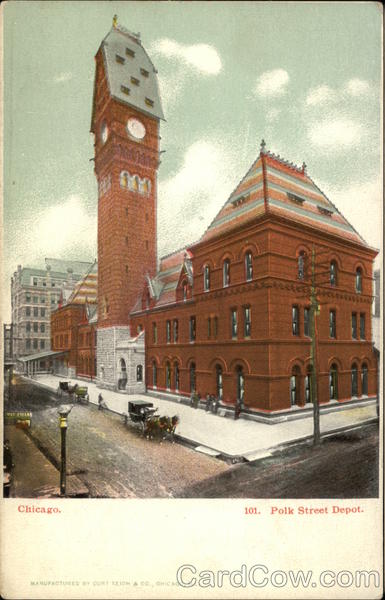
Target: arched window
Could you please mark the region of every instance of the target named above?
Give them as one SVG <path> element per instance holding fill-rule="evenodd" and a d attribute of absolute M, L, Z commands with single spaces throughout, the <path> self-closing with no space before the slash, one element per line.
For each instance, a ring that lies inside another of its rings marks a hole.
<path fill-rule="evenodd" d="M 307 373 L 305 377 L 305 404 L 312 403 L 312 378 L 311 367 L 307 368 Z"/>
<path fill-rule="evenodd" d="M 230 261 L 229 259 L 225 259 L 223 263 L 223 286 L 225 287 L 229 285 L 230 283 Z"/>
<path fill-rule="evenodd" d="M 249 250 L 245 255 L 245 271 L 246 281 L 251 281 L 253 277 L 253 267 L 252 254 Z"/>
<path fill-rule="evenodd" d="M 293 367 L 292 372 L 290 379 L 290 402 L 291 406 L 294 406 L 298 404 L 299 386 L 299 369 L 296 365 L 296 367 Z"/>
<path fill-rule="evenodd" d="M 155 360 L 152 363 L 152 378 L 153 388 L 156 388 L 157 386 L 157 368 Z"/>
<path fill-rule="evenodd" d="M 204 291 L 209 291 L 210 287 L 210 267 L 207 265 L 205 265 L 204 268 Z"/>
<path fill-rule="evenodd" d="M 306 267 L 306 253 L 303 251 L 301 251 L 298 256 L 297 266 L 298 270 L 298 279 L 303 280 L 305 279 Z"/>
<path fill-rule="evenodd" d="M 330 400 L 334 400 L 338 398 L 338 371 L 337 366 L 336 364 L 332 364 L 329 373 L 329 394 Z"/>
<path fill-rule="evenodd" d="M 223 397 L 223 375 L 222 368 L 220 365 L 216 365 L 216 386 L 217 396 L 221 401 Z"/>
<path fill-rule="evenodd" d="M 124 188 L 128 188 L 130 185 L 130 177 L 128 172 L 126 171 L 122 171 L 120 174 L 120 186 Z"/>
<path fill-rule="evenodd" d="M 137 365 L 136 374 L 136 375 L 137 382 L 142 382 L 143 380 L 143 366 L 141 365 Z"/>
<path fill-rule="evenodd" d="M 358 395 L 358 371 L 357 366 L 355 363 L 352 365 L 351 372 L 351 391 L 352 397 L 357 397 Z"/>
<path fill-rule="evenodd" d="M 150 191 L 150 182 L 148 179 L 144 179 L 140 181 L 140 192 L 146 195 L 148 195 Z"/>
<path fill-rule="evenodd" d="M 363 363 L 361 369 L 361 393 L 366 396 L 368 393 L 368 367 L 366 363 Z"/>
<path fill-rule="evenodd" d="M 361 268 L 357 268 L 356 270 L 355 281 L 355 288 L 357 293 L 361 293 L 362 291 L 362 272 Z"/>
<path fill-rule="evenodd" d="M 334 261 L 333 260 L 330 264 L 330 285 L 332 286 L 336 286 L 337 284 L 337 263 Z"/>
<path fill-rule="evenodd" d="M 241 407 L 242 408 L 244 404 L 244 403 L 245 381 L 242 366 L 237 366 L 236 369 L 237 392 L 237 405 Z"/>
<path fill-rule="evenodd" d="M 190 366 L 189 372 L 190 378 L 190 391 L 193 392 L 196 390 L 196 367 L 194 362 L 192 362 Z"/>
<path fill-rule="evenodd" d="M 171 367 L 169 362 L 167 362 L 166 365 L 166 387 L 168 390 L 171 389 Z"/>
<path fill-rule="evenodd" d="M 127 372 L 125 360 L 122 357 L 120 360 L 120 370 L 118 382 L 118 389 L 125 389 L 127 384 Z"/>
<path fill-rule="evenodd" d="M 136 175 L 134 175 L 131 180 L 131 186 L 134 191 L 138 191 L 139 189 L 140 181 L 138 176 Z"/>
<path fill-rule="evenodd" d="M 177 362 L 175 362 L 174 365 L 174 383 L 175 391 L 179 391 L 180 379 L 179 366 Z"/>

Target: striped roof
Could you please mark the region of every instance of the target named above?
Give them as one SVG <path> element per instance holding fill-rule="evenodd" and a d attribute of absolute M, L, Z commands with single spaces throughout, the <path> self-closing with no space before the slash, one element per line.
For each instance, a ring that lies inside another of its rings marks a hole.
<path fill-rule="evenodd" d="M 276 214 L 295 221 L 300 224 L 309 225 L 318 229 L 361 244 L 367 244 L 352 226 L 306 173 L 306 165 L 296 166 L 265 150 L 263 143 L 258 157 L 244 177 L 237 186 L 204 234 L 200 241 L 206 241 L 267 213 Z"/>
<path fill-rule="evenodd" d="M 95 261 L 94 263 L 86 274 L 76 285 L 71 295 L 67 300 L 67 304 L 97 304 L 97 262 Z"/>

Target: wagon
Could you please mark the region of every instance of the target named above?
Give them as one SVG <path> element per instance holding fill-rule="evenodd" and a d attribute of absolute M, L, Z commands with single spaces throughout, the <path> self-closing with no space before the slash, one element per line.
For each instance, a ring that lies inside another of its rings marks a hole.
<path fill-rule="evenodd" d="M 153 407 L 153 403 L 142 400 L 137 400 L 133 401 L 128 401 L 128 413 L 124 413 L 126 425 L 129 417 L 133 423 L 140 423 L 140 424 L 144 433 L 145 425 L 146 421 L 150 418 L 156 413 L 157 409 Z"/>
<path fill-rule="evenodd" d="M 75 390 L 74 389 L 75 401 L 76 401 L 80 403 L 87 404 L 89 403 L 89 400 L 88 387 L 82 386 L 77 386 Z"/>
<path fill-rule="evenodd" d="M 59 385 L 57 389 L 57 395 L 61 397 L 63 394 L 64 393 L 69 393 L 70 389 L 70 382 L 68 381 L 59 381 Z"/>

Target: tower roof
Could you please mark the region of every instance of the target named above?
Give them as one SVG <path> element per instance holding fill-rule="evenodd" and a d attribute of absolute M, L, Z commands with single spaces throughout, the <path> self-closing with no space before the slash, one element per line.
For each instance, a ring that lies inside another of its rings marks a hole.
<path fill-rule="evenodd" d="M 222 208 L 207 229 L 199 242 L 206 241 L 267 213 L 280 215 L 297 223 L 314 227 L 321 231 L 327 232 L 363 245 L 367 245 L 365 241 L 306 173 L 306 164 L 299 167 L 266 150 L 264 141 L 262 141 L 260 154 L 230 196 Z"/>
<path fill-rule="evenodd" d="M 139 34 L 134 34 L 118 24 L 115 18 L 113 26 L 102 42 L 101 46 L 110 93 L 112 97 L 149 115 L 164 120 L 157 80 L 157 72 L 152 62 L 141 43 Z"/>

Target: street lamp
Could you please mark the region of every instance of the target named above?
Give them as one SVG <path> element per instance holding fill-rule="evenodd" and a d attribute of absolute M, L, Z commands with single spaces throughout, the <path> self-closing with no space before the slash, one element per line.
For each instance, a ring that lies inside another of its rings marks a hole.
<path fill-rule="evenodd" d="M 60 416 L 59 421 L 59 425 L 61 433 L 61 456 L 60 479 L 60 495 L 65 497 L 66 489 L 66 442 L 67 420 L 68 414 L 72 411 L 72 406 L 67 405 L 63 405 L 59 407 L 58 412 Z"/>

